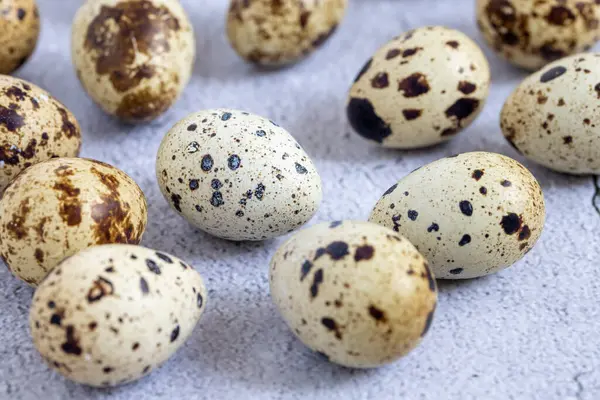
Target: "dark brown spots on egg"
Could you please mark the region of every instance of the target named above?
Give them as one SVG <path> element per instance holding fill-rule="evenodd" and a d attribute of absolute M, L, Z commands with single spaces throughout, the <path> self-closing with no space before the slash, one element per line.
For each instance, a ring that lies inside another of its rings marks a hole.
<path fill-rule="evenodd" d="M 435 310 L 435 309 L 430 312 L 429 312 L 426 320 L 425 325 L 421 334 L 421 337 L 424 337 L 426 335 L 430 328 L 432 323 Z"/>
<path fill-rule="evenodd" d="M 42 250 L 38 248 L 35 249 L 34 255 L 39 264 L 43 264 L 44 260 L 44 254 Z"/>
<path fill-rule="evenodd" d="M 398 89 L 401 93 L 402 91 L 404 97 L 409 98 L 417 97 L 426 93 L 429 92 L 430 88 L 429 84 L 425 75 L 417 72 L 405 78 L 399 82 Z"/>
<path fill-rule="evenodd" d="M 173 262 L 173 260 L 167 255 L 163 253 L 157 252 L 156 251 L 156 256 L 161 260 L 169 264 L 172 264 Z"/>
<path fill-rule="evenodd" d="M 166 88 L 164 84 L 158 87 L 158 89 L 154 88 L 146 87 L 127 94 L 123 97 L 115 113 L 115 115 L 124 120 L 129 121 L 137 121 L 142 122 L 151 120 L 163 113 L 167 110 L 176 98 L 176 90 L 172 88 Z"/>
<path fill-rule="evenodd" d="M 300 26 L 303 28 L 301 29 L 305 29 L 308 23 L 308 20 L 311 14 L 311 12 L 306 10 L 303 10 L 300 15 L 300 20 L 299 18 Z"/>
<path fill-rule="evenodd" d="M 80 189 L 75 187 L 66 173 L 56 181 L 53 188 L 57 192 L 57 196 L 59 201 L 59 214 L 63 221 L 67 223 L 68 226 L 76 226 L 80 224 L 82 219 L 81 212 L 81 203 L 79 197 L 80 193 Z"/>
<path fill-rule="evenodd" d="M 146 259 L 145 262 L 147 267 L 149 271 L 157 275 L 161 275 L 161 270 L 157 263 L 154 261 L 150 259 Z"/>
<path fill-rule="evenodd" d="M 383 195 L 384 196 L 386 196 L 394 192 L 395 189 L 397 188 L 398 184 L 396 183 L 387 190 L 386 191 Z"/>
<path fill-rule="evenodd" d="M 86 33 L 84 45 L 87 51 L 92 55 L 98 75 L 108 75 L 115 90 L 122 92 L 128 91 L 138 86 L 142 80 L 150 78 L 155 74 L 154 67 L 147 64 L 135 65 L 141 54 L 151 59 L 156 54 L 166 53 L 170 51 L 169 39 L 173 33 L 180 30 L 180 25 L 178 19 L 172 15 L 166 6 L 157 7 L 152 1 L 146 0 L 139 1 L 124 1 L 117 3 L 113 6 L 101 6 L 99 14 L 91 22 Z"/>
<path fill-rule="evenodd" d="M 562 138 L 563 140 L 563 144 L 567 145 L 572 143 L 573 141 L 573 137 L 571 136 L 566 136 Z"/>
<path fill-rule="evenodd" d="M 187 127 L 187 131 L 191 131 L 190 132 L 196 131 L 197 128 L 197 124 L 192 124 Z"/>
<path fill-rule="evenodd" d="M 12 215 L 11 219 L 5 226 L 5 228 L 12 237 L 20 240 L 24 238 L 28 235 L 28 228 L 24 225 L 31 210 L 31 207 L 29 203 L 29 198 L 21 200 L 18 211 Z"/>
<path fill-rule="evenodd" d="M 402 53 L 401 50 L 397 49 L 392 49 L 388 51 L 385 58 L 386 60 L 390 60 L 396 57 Z"/>
<path fill-rule="evenodd" d="M 487 188 L 483 186 L 481 187 L 480 187 L 479 191 L 482 195 L 486 195 L 487 193 Z"/>
<path fill-rule="evenodd" d="M 302 265 L 301 268 L 300 281 L 303 281 L 312 269 L 313 265 L 310 261 L 306 260 Z"/>
<path fill-rule="evenodd" d="M 371 102 L 367 99 L 351 98 L 346 109 L 348 118 L 351 125 L 358 134 L 367 139 L 381 143 L 384 139 L 392 134 L 389 124 L 388 124 L 377 115 Z"/>
<path fill-rule="evenodd" d="M 64 309 L 60 309 L 51 315 L 50 322 L 51 325 L 61 326 L 62 322 L 62 320 L 64 317 Z"/>
<path fill-rule="evenodd" d="M 389 81 L 388 74 L 385 72 L 380 72 L 372 78 L 371 82 L 371 86 L 376 89 L 380 89 L 387 88 L 389 85 Z"/>
<path fill-rule="evenodd" d="M 17 86 L 10 86 L 4 90 L 4 94 L 8 97 L 11 98 L 16 101 L 24 101 L 27 96 L 27 93 Z"/>
<path fill-rule="evenodd" d="M 27 14 L 25 10 L 22 8 L 18 8 L 17 11 L 17 16 L 20 21 L 21 21 L 25 18 Z"/>
<path fill-rule="evenodd" d="M 149 293 L 149 286 L 146 280 L 142 277 L 140 277 L 140 289 L 141 291 L 144 295 Z"/>
<path fill-rule="evenodd" d="M 454 40 L 451 40 L 446 42 L 446 45 L 454 49 L 457 49 L 459 46 L 459 42 Z"/>
<path fill-rule="evenodd" d="M 214 191 L 210 200 L 210 204 L 214 207 L 219 207 L 225 204 L 222 194 L 220 191 Z"/>
<path fill-rule="evenodd" d="M 427 229 L 428 232 L 430 233 L 436 231 L 434 232 L 438 232 L 440 228 L 438 224 L 436 223 L 432 223 Z"/>
<path fill-rule="evenodd" d="M 62 108 L 63 107 L 56 106 L 57 110 L 61 117 L 61 131 L 67 138 L 80 137 L 80 133 L 79 128 L 75 124 L 75 123 L 71 121 L 69 114 L 66 109 Z"/>
<path fill-rule="evenodd" d="M 407 121 L 408 121 L 414 120 L 418 118 L 422 115 L 423 110 L 417 109 L 406 109 L 402 110 L 403 115 Z"/>
<path fill-rule="evenodd" d="M 462 268 L 456 268 L 449 271 L 449 273 L 453 275 L 458 275 L 462 273 L 464 269 Z"/>
<path fill-rule="evenodd" d="M 349 254 L 349 248 L 347 243 L 340 241 L 335 241 L 331 243 L 325 248 L 321 248 L 317 249 L 315 256 L 315 260 L 326 254 L 330 256 L 332 260 L 336 261 L 342 259 Z"/>
<path fill-rule="evenodd" d="M 485 171 L 477 169 L 472 174 L 472 178 L 478 181 L 483 177 Z"/>
<path fill-rule="evenodd" d="M 387 319 L 384 311 L 373 305 L 371 305 L 368 310 L 369 311 L 369 315 L 378 322 L 383 322 L 383 323 L 387 322 Z"/>
<path fill-rule="evenodd" d="M 151 367 L 152 366 L 149 365 L 145 366 L 142 372 L 144 374 L 148 373 L 150 371 Z"/>
<path fill-rule="evenodd" d="M 354 260 L 357 262 L 364 260 L 369 260 L 373 257 L 375 250 L 373 246 L 367 245 L 363 245 L 359 247 L 355 250 Z"/>
<path fill-rule="evenodd" d="M 199 180 L 197 179 L 190 179 L 189 182 L 189 189 L 193 191 L 198 189 L 199 187 Z"/>
<path fill-rule="evenodd" d="M 93 303 L 98 301 L 102 299 L 103 297 L 111 295 L 114 293 L 114 288 L 112 282 L 105 278 L 99 276 L 93 283 L 91 288 L 88 290 L 87 299 L 88 303 Z"/>
<path fill-rule="evenodd" d="M 209 154 L 205 155 L 204 155 L 201 161 L 201 169 L 206 172 L 210 171 L 212 169 L 214 162 L 212 156 Z"/>
<path fill-rule="evenodd" d="M 476 85 L 470 82 L 466 81 L 460 81 L 457 89 L 461 92 L 466 95 L 468 95 L 476 91 L 477 87 Z"/>
<path fill-rule="evenodd" d="M 478 109 L 480 102 L 478 99 L 466 98 L 462 98 L 458 100 L 445 111 L 446 118 L 454 119 L 460 127 L 461 120 L 468 118 Z"/>
<path fill-rule="evenodd" d="M 139 234 L 143 226 L 138 227 L 138 231 L 136 236 L 135 228 L 132 220 L 133 216 L 132 211 L 129 204 L 121 201 L 119 190 L 115 187 L 107 194 L 100 195 L 101 202 L 92 205 L 91 210 L 91 217 L 96 223 L 94 229 L 94 233 L 97 244 L 117 243 L 134 244 L 139 243 Z"/>
<path fill-rule="evenodd" d="M 333 26 L 329 30 L 320 34 L 311 44 L 314 48 L 320 47 L 321 45 L 327 41 L 336 30 L 337 28 L 337 24 Z"/>
<path fill-rule="evenodd" d="M 510 181 L 506 180 L 503 180 L 499 183 L 504 187 L 508 187 L 512 186 L 512 184 Z"/>
<path fill-rule="evenodd" d="M 414 210 L 409 210 L 407 213 L 408 218 L 413 221 L 417 221 L 416 220 L 418 217 L 418 212 Z"/>
<path fill-rule="evenodd" d="M 521 229 L 522 221 L 521 217 L 515 213 L 510 213 L 502 217 L 500 224 L 507 235 L 511 235 L 517 233 Z"/>
<path fill-rule="evenodd" d="M 342 335 L 340 330 L 335 320 L 331 318 L 325 317 L 321 319 L 322 326 L 323 325 L 324 326 L 330 331 L 334 332 L 335 334 L 336 339 L 340 340 L 342 339 Z"/>
<path fill-rule="evenodd" d="M 372 59 L 369 59 L 362 68 L 359 72 L 354 81 L 354 82 L 358 82 L 361 78 L 369 69 L 372 63 Z"/>
<path fill-rule="evenodd" d="M 464 200 L 460 202 L 459 201 L 459 206 L 461 213 L 469 217 L 473 215 L 473 207 L 469 200 Z"/>
<path fill-rule="evenodd" d="M 529 227 L 527 226 L 529 225 L 524 225 L 521 229 L 519 233 L 518 238 L 519 241 L 523 241 L 529 239 L 531 236 L 531 232 Z"/>
<path fill-rule="evenodd" d="M 472 239 L 470 235 L 466 234 L 465 233 L 459 242 L 459 246 L 464 246 L 470 243 Z"/>
<path fill-rule="evenodd" d="M 296 172 L 299 174 L 307 174 L 308 172 L 306 168 L 302 165 L 301 164 L 296 162 L 295 165 Z"/>
<path fill-rule="evenodd" d="M 228 168 L 234 171 L 236 170 L 240 167 L 241 163 L 241 159 L 238 155 L 234 154 L 228 157 Z"/>
<path fill-rule="evenodd" d="M 459 131 L 455 128 L 447 128 L 443 130 L 441 134 L 442 137 L 454 135 Z"/>
<path fill-rule="evenodd" d="M 68 325 L 65 330 L 65 334 L 66 338 L 64 343 L 61 345 L 61 349 L 67 354 L 71 355 L 80 356 L 82 353 L 82 349 L 79 344 L 79 339 L 76 335 L 75 327 L 72 325 Z"/>
<path fill-rule="evenodd" d="M 180 206 L 181 200 L 182 199 L 181 195 L 176 194 L 172 193 L 170 197 L 174 208 L 179 212 L 180 212 L 181 214 L 182 210 Z"/>
<path fill-rule="evenodd" d="M 407 49 L 402 52 L 402 57 L 405 58 L 410 57 L 416 54 L 419 51 L 424 49 L 421 47 L 414 47 L 416 48 Z"/>
<path fill-rule="evenodd" d="M 548 70 L 541 75 L 540 80 L 541 83 L 546 83 L 551 81 L 563 75 L 568 70 L 564 67 L 560 66 L 556 66 Z"/>
<path fill-rule="evenodd" d="M 199 293 L 197 293 L 197 297 L 196 301 L 197 305 L 198 308 L 202 308 L 203 304 L 203 298 L 201 294 Z"/>
<path fill-rule="evenodd" d="M 323 269 L 320 269 L 315 272 L 312 283 L 310 289 L 311 298 L 315 298 L 318 294 L 320 284 L 322 283 L 324 278 L 324 274 Z"/>
<path fill-rule="evenodd" d="M 333 221 L 330 225 L 329 227 L 330 229 L 334 229 L 341 225 L 342 225 L 343 222 L 341 221 Z"/>
<path fill-rule="evenodd" d="M 436 292 L 436 285 L 435 280 L 427 262 L 424 262 L 423 265 L 425 272 L 421 274 L 421 278 L 422 277 L 427 279 L 429 289 L 433 292 Z"/>
<path fill-rule="evenodd" d="M 570 9 L 564 6 L 553 6 L 550 11 L 545 17 L 546 20 L 549 24 L 559 26 L 566 26 L 571 24 L 575 21 L 576 17 L 571 11 Z"/>
<path fill-rule="evenodd" d="M 170 335 L 170 342 L 172 343 L 177 340 L 178 336 L 179 338 L 180 331 L 180 327 L 178 324 L 173 330 Z"/>
<path fill-rule="evenodd" d="M 24 126 L 25 122 L 24 117 L 18 114 L 16 110 L 11 108 L 7 108 L 1 105 L 0 106 L 0 126 L 4 126 L 4 128 L 10 132 L 17 132 L 20 128 Z"/>

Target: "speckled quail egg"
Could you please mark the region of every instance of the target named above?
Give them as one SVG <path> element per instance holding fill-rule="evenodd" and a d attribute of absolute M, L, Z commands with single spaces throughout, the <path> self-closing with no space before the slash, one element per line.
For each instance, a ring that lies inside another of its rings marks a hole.
<path fill-rule="evenodd" d="M 385 147 L 408 149 L 430 146 L 449 140 L 472 122 L 482 110 L 487 99 L 490 82 L 490 70 L 485 56 L 476 44 L 461 32 L 443 27 L 423 27 L 406 33 L 392 40 L 379 49 L 360 71 L 350 90 L 347 106 L 347 115 L 351 125 L 358 134 L 365 138 L 379 143 Z"/>
<path fill-rule="evenodd" d="M 116 243 L 138 244 L 146 227 L 147 213 L 145 197 L 141 190 L 131 178 L 116 168 L 98 161 L 76 158 L 55 158 L 32 166 L 17 176 L 5 191 L 0 203 L 0 256 L 15 276 L 36 287 L 50 270 L 65 258 L 93 245 Z"/>
<path fill-rule="evenodd" d="M 154 119 L 166 111 L 176 100 L 189 80 L 195 56 L 195 41 L 192 27 L 184 10 L 178 0 L 87 0 L 76 14 L 72 31 L 72 58 L 79 78 L 90 97 L 108 113 L 130 122 L 140 122 Z"/>
<path fill-rule="evenodd" d="M 537 181 L 527 169 L 515 160 L 499 154 L 483 152 L 472 152 L 442 159 L 424 166 L 408 175 L 386 191 L 375 207 L 369 221 L 391 228 L 411 241 L 428 260 L 436 278 L 447 279 L 467 279 L 491 274 L 512 265 L 532 249 L 542 232 L 545 218 L 545 207 L 542 191 Z"/>
<path fill-rule="evenodd" d="M 322 198 L 321 181 L 315 166 L 302 148 L 288 132 L 268 119 L 246 112 L 224 109 L 203 110 L 191 115 L 176 124 L 163 139 L 157 157 L 156 171 L 160 189 L 173 208 L 195 226 L 215 236 L 231 240 L 262 240 L 282 235 L 295 229 L 307 222 L 316 212 Z"/>
<path fill-rule="evenodd" d="M 493 49 L 514 65 L 535 71 L 548 63 L 566 56 L 587 50 L 596 43 L 600 35 L 599 23 L 600 15 L 600 3 L 596 0 L 477 0 L 477 21 L 484 38 Z"/>
<path fill-rule="evenodd" d="M 73 157 L 78 155 L 81 143 L 81 135 L 79 126 L 75 118 L 68 109 L 44 90 L 28 82 L 8 76 L 0 75 L 0 195 L 5 188 L 16 175 L 29 166 L 53 157 Z"/>
<path fill-rule="evenodd" d="M 396 360 L 405 355 L 417 346 L 430 328 L 436 306 L 437 292 L 436 284 L 425 259 L 409 241 L 387 228 L 366 222 L 338 221 L 316 225 L 297 233 L 278 249 L 271 262 L 270 271 L 270 285 L 272 298 L 288 326 L 305 345 L 336 363 L 349 367 L 366 368 L 379 366 Z"/>
<path fill-rule="evenodd" d="M 127 383 L 146 375 L 166 361 L 189 337 L 205 309 L 207 293 L 201 276 L 189 265 L 170 255 L 134 245 L 113 244 L 88 248 L 61 262 L 40 285 L 35 293 L 30 311 L 30 328 L 34 344 L 47 364 L 67 378 L 83 384 L 104 387 Z"/>
<path fill-rule="evenodd" d="M 530 159 L 547 167 L 557 171 L 575 174 L 600 174 L 600 79 L 600 53 L 575 55 L 555 62 L 526 78 L 511 95 L 507 100 L 501 112 L 501 128 L 508 141 L 520 152 Z"/>
<path fill-rule="evenodd" d="M 234 49 L 241 57 L 250 62 L 268 66 L 278 66 L 291 63 L 300 60 L 322 45 L 333 33 L 343 18 L 348 0 L 231 0 L 227 21 L 227 32 L 230 43 Z"/>
<path fill-rule="evenodd" d="M 34 50 L 39 36 L 40 28 L 40 23 L 37 5 L 35 0 L 4 0 L 0 2 L 0 74 L 9 74 L 13 72 L 23 65 L 29 58 Z"/>

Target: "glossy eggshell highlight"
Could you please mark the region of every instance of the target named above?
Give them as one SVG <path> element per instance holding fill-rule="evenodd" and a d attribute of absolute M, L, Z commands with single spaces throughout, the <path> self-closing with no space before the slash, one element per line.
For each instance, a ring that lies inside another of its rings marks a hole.
<path fill-rule="evenodd" d="M 49 366 L 67 378 L 79 383 L 102 387 L 113 386 L 133 381 L 149 373 L 158 367 L 183 345 L 192 332 L 205 308 L 207 293 L 201 276 L 190 266 L 173 256 L 138 246 L 128 245 L 105 245 L 86 249 L 60 263 L 40 285 L 34 296 L 30 311 L 29 322 L 34 345 Z"/>
<path fill-rule="evenodd" d="M 0 74 L 10 74 L 26 63 L 33 52 L 36 46 L 40 30 L 40 23 L 37 5 L 35 0 L 5 0 L 0 3 Z"/>
<path fill-rule="evenodd" d="M 593 0 L 477 0 L 477 20 L 479 28 L 488 44 L 500 55 L 516 66 L 531 70 L 536 70 L 555 60 L 590 49 L 597 41 L 600 36 L 599 22 L 600 16 L 600 7 L 598 2 Z"/>
<path fill-rule="evenodd" d="M 262 240 L 282 235 L 295 229 L 307 222 L 316 213 L 322 197 L 321 181 L 315 166 L 302 148 L 288 132 L 268 119 L 245 112 L 226 109 L 203 110 L 187 117 L 174 126 L 163 139 L 157 156 L 156 173 L 161 191 L 173 209 L 197 227 L 215 236 L 231 240 Z"/>
<path fill-rule="evenodd" d="M 600 174 L 600 53 L 577 55 L 554 62 L 526 78 L 507 99 L 501 113 L 501 127 L 504 135 L 514 148 L 531 160 L 556 171 L 574 174 Z"/>
<path fill-rule="evenodd" d="M 130 122 L 142 122 L 154 119 L 166 111 L 176 100 L 189 80 L 195 56 L 195 41 L 192 27 L 184 10 L 178 0 L 87 0 L 76 13 L 72 31 L 72 58 L 79 78 L 90 97 L 108 113 Z"/>
<path fill-rule="evenodd" d="M 277 1 L 267 0 L 231 0 L 227 21 L 227 34 L 232 47 L 241 57 L 250 62 L 268 66 L 280 66 L 297 61 L 305 57 L 323 44 L 333 34 L 344 15 L 348 0 L 281 0 Z"/>
<path fill-rule="evenodd" d="M 278 249 L 271 262 L 270 271 L 271 296 L 286 323 L 295 334 L 305 345 L 336 363 L 349 367 L 364 368 L 375 367 L 392 362 L 407 354 L 418 345 L 431 326 L 437 299 L 437 287 L 426 261 L 410 242 L 390 229 L 366 222 L 348 221 L 318 224 L 297 233 Z"/>
<path fill-rule="evenodd" d="M 427 259 L 436 278 L 447 279 L 464 279 L 478 277 L 497 272 L 515 263 L 531 250 L 542 233 L 545 217 L 545 207 L 542 191 L 537 181 L 527 169 L 515 160 L 499 154 L 483 152 L 473 152 L 442 159 L 424 166 L 410 174 L 386 191 L 373 210 L 369 220 L 392 229 L 410 240 Z"/>
<path fill-rule="evenodd" d="M 490 82 L 490 71 L 486 58 L 477 45 L 467 35 L 452 29 L 438 26 L 419 28 L 405 33 L 382 46 L 362 68 L 351 87 L 347 104 L 347 115 L 351 125 L 358 134 L 385 147 L 406 149 L 430 146 L 449 140 L 475 120 L 483 108 L 487 98 Z"/>
<path fill-rule="evenodd" d="M 78 155 L 81 144 L 81 134 L 79 124 L 73 115 L 66 107 L 44 90 L 26 81 L 8 76 L 0 75 L 0 195 L 14 177 L 29 166 L 54 157 L 74 157 Z"/>
<path fill-rule="evenodd" d="M 57 158 L 34 165 L 23 172 L 9 185 L 0 201 L 0 255 L 13 274 L 33 286 L 37 286 L 47 273 L 66 257 L 70 256 L 88 247 L 101 244 L 120 243 L 136 244 L 140 241 L 147 222 L 147 209 L 144 194 L 134 181 L 119 169 L 98 161 L 78 158 Z"/>

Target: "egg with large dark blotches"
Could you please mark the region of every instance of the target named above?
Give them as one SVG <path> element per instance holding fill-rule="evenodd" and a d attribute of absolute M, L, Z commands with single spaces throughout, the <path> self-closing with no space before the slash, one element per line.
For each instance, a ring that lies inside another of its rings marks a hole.
<path fill-rule="evenodd" d="M 466 279 L 492 274 L 512 265 L 532 249 L 541 235 L 545 219 L 545 205 L 542 191 L 536 179 L 523 165 L 506 156 L 485 152 L 472 152 L 442 159 L 426 165 L 413 172 L 388 189 L 376 205 L 368 220 L 390 228 L 409 239 L 427 259 L 436 278 L 447 279 Z"/>
<path fill-rule="evenodd" d="M 355 221 L 337 221 L 313 226 L 294 235 L 277 250 L 270 263 L 270 284 L 271 296 L 287 325 L 304 344 L 333 362 L 349 367 L 368 368 L 380 366 L 394 361 L 406 355 L 420 343 L 432 325 L 437 299 L 437 286 L 426 260 L 409 241 L 390 229 L 372 223 Z"/>
<path fill-rule="evenodd" d="M 115 243 L 137 244 L 141 239 L 147 220 L 147 208 L 144 194 L 134 181 L 119 169 L 98 161 L 78 158 L 55 158 L 32 166 L 17 176 L 6 189 L 0 203 L 0 256 L 13 274 L 35 287 L 61 260 L 91 246 Z"/>
<path fill-rule="evenodd" d="M 477 0 L 477 20 L 479 28 L 488 44 L 500 55 L 514 65 L 531 70 L 536 70 L 555 60 L 590 49 L 600 38 L 600 2 L 592 0 Z"/>
<path fill-rule="evenodd" d="M 544 166 L 560 172 L 575 174 L 600 174 L 600 66 L 600 53 L 576 55 L 556 61 L 528 77 L 517 87 L 506 101 L 502 110 L 500 119 L 502 132 L 512 146 L 526 157 Z"/>
<path fill-rule="evenodd" d="M 37 4 L 35 0 L 6 0 L 0 3 L 0 74 L 10 74 L 27 62 L 34 50 L 38 40 L 40 29 L 40 23 Z"/>
<path fill-rule="evenodd" d="M 98 387 L 114 386 L 134 381 L 156 369 L 179 349 L 191 334 L 206 307 L 207 294 L 202 278 L 191 266 L 171 255 L 138 246 L 113 244 L 93 247 L 82 251 L 60 263 L 37 288 L 30 308 L 29 323 L 34 345 L 49 366 L 67 378 L 76 382 Z"/>
<path fill-rule="evenodd" d="M 0 75 L 0 198 L 2 192 L 14 177 L 29 166 L 54 157 L 74 157 L 78 155 L 81 144 L 81 132 L 77 121 L 73 115 L 66 107 L 44 90 L 28 82 L 10 76 Z"/>
<path fill-rule="evenodd" d="M 362 68 L 351 87 L 346 110 L 350 124 L 358 134 L 385 147 L 404 149 L 426 147 L 449 140 L 473 122 L 483 108 L 487 98 L 490 82 L 490 71 L 486 58 L 477 45 L 467 35 L 452 29 L 438 26 L 419 28 L 405 33 L 382 46 Z"/>
<path fill-rule="evenodd" d="M 227 21 L 227 34 L 230 42 L 235 51 L 243 58 L 248 61 L 256 64 L 268 66 L 280 66 L 298 61 L 313 52 L 329 39 L 343 18 L 348 0 L 231 0 Z"/>
<path fill-rule="evenodd" d="M 78 77 L 90 97 L 108 113 L 130 122 L 142 122 L 152 120 L 164 113 L 177 99 L 190 79 L 195 55 L 195 41 L 192 26 L 179 0 L 87 0 L 78 11 L 73 22 L 71 43 L 72 57 Z"/>
<path fill-rule="evenodd" d="M 321 179 L 312 161 L 292 135 L 269 119 L 241 111 L 226 109 L 212 109 L 192 114 L 175 125 L 164 137 L 157 154 L 156 173 L 161 191 L 173 209 L 197 227 L 215 236 L 231 240 L 260 240 L 272 238 L 285 234 L 304 224 L 316 213 L 322 197 Z"/>

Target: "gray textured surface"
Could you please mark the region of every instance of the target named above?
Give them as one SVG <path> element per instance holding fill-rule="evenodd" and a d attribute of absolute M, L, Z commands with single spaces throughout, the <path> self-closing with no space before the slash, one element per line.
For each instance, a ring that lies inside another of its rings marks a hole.
<path fill-rule="evenodd" d="M 524 74 L 507 65 L 486 50 L 492 67 L 493 85 L 489 102 L 477 123 L 450 143 L 425 151 L 397 152 L 378 149 L 350 133 L 343 107 L 348 86 L 366 59 L 379 45 L 406 29 L 427 24 L 441 24 L 460 29 L 481 42 L 473 18 L 473 0 L 353 0 L 345 22 L 329 43 L 311 58 L 291 68 L 269 73 L 257 72 L 240 61 L 227 44 L 224 32 L 225 0 L 182 0 L 196 28 L 198 58 L 193 80 L 176 106 L 161 120 L 146 126 L 127 127 L 102 114 L 88 99 L 78 83 L 69 60 L 70 23 L 80 0 L 39 0 L 43 25 L 42 37 L 34 57 L 18 75 L 49 90 L 75 113 L 84 131 L 83 155 L 114 164 L 129 173 L 141 186 L 149 199 L 150 217 L 143 245 L 168 251 L 192 263 L 204 275 L 211 293 L 207 312 L 188 343 L 160 370 L 132 385 L 108 391 L 90 389 L 66 381 L 45 366 L 31 344 L 27 328 L 27 316 L 32 290 L 11 277 L 5 268 L 0 269 L 0 399 L 118 398 L 279 399 L 559 399 L 598 400 L 600 396 L 600 284 L 597 278 L 600 257 L 600 214 L 592 207 L 593 179 L 558 175 L 526 162 L 543 186 L 547 203 L 547 224 L 540 243 L 522 262 L 496 275 L 462 283 L 441 283 L 439 307 L 432 329 L 421 347 L 396 364 L 373 371 L 350 371 L 324 362 L 304 348 L 289 332 L 269 299 L 267 277 L 268 261 L 281 239 L 258 244 L 225 242 L 196 231 L 172 211 L 159 192 L 154 176 L 154 158 L 162 135 L 181 117 L 203 108 L 223 106 L 241 108 L 270 117 L 291 131 L 314 159 L 324 180 L 325 200 L 314 222 L 335 219 L 365 219 L 381 193 L 397 180 L 419 165 L 456 152 L 483 150 L 499 152 L 522 160 L 502 138 L 497 123 L 502 102 Z"/>

